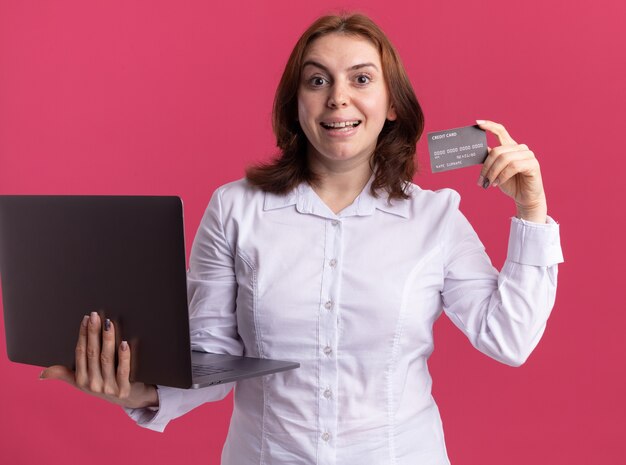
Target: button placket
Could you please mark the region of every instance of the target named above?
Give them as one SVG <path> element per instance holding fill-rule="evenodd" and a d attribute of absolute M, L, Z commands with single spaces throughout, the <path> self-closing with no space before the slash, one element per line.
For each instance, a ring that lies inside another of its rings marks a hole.
<path fill-rule="evenodd" d="M 341 255 L 342 245 L 341 247 L 343 225 L 341 221 L 334 219 L 326 222 L 325 233 L 324 265 L 322 272 L 321 300 L 319 318 L 319 338 L 318 342 L 320 354 L 318 388 L 319 420 L 318 427 L 320 436 L 319 463 L 334 463 L 335 455 L 332 438 L 337 430 L 338 407 L 336 397 L 332 394 L 338 390 L 338 374 L 336 350 L 338 342 L 338 314 L 340 307 Z"/>

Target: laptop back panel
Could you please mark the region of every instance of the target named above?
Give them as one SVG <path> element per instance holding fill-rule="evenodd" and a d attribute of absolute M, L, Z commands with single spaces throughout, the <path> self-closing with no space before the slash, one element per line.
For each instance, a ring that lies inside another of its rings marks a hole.
<path fill-rule="evenodd" d="M 79 326 L 84 314 L 97 310 L 103 318 L 110 318 L 117 328 L 118 344 L 124 338 L 130 342 L 134 363 L 131 379 L 153 384 L 164 384 L 185 388 L 191 386 L 191 361 L 186 286 L 186 273 L 182 202 L 179 197 L 159 196 L 0 196 L 0 269 L 8 356 L 12 361 L 43 366 L 58 364 L 74 367 L 74 353 Z"/>

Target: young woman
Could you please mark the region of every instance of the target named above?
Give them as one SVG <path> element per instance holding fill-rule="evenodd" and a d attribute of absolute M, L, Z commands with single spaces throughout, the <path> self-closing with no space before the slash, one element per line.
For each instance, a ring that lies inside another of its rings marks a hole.
<path fill-rule="evenodd" d="M 423 115 L 397 53 L 382 31 L 364 15 L 320 17 L 300 38 L 289 59 L 276 94 L 273 123 L 281 156 L 271 164 L 249 168 L 246 178 L 219 187 L 210 200 L 192 248 L 188 278 L 192 348 L 212 352 L 300 361 L 300 369 L 236 382 L 233 414 L 221 462 L 226 465 L 263 464 L 448 464 L 440 415 L 433 399 L 427 360 L 433 349 L 432 326 L 443 310 L 480 351 L 508 365 L 522 365 L 539 341 L 555 299 L 557 266 L 562 260 L 558 226 L 549 216 L 538 161 L 526 145 L 516 143 L 501 124 L 484 120 L 479 126 L 497 135 L 501 145 L 490 149 L 478 182 L 482 187 L 496 186 L 515 201 L 518 217 L 512 218 L 507 259 L 500 274 L 493 267 L 472 227 L 458 209 L 460 197 L 454 190 L 427 191 L 412 183 L 416 143 L 423 130 Z M 130 352 L 125 342 L 118 348 L 119 366 L 113 366 L 115 327 L 94 313 L 81 323 L 75 373 L 63 367 L 50 367 L 41 376 L 63 379 L 83 390 L 124 406 L 131 417 L 144 427 L 162 431 L 169 421 L 204 403 L 225 398 L 234 384 L 198 390 L 186 390 L 128 382 Z"/>

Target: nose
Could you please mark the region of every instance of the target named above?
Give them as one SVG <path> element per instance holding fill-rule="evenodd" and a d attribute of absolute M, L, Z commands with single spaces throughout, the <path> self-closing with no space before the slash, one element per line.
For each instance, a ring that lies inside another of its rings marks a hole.
<path fill-rule="evenodd" d="M 327 104 L 329 108 L 335 108 L 344 107 L 348 105 L 349 99 L 349 94 L 347 90 L 343 85 L 339 83 L 334 83 L 330 89 L 330 91 Z"/>

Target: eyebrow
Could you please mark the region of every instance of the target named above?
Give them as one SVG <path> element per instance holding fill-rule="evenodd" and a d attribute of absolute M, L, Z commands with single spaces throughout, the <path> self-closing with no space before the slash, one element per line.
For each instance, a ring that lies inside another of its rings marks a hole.
<path fill-rule="evenodd" d="M 325 66 L 320 63 L 317 62 L 312 60 L 308 60 L 302 64 L 302 69 L 309 65 L 315 66 L 329 73 L 329 69 Z M 373 63 L 363 63 L 355 65 L 347 69 L 350 70 L 357 70 L 366 67 L 372 67 L 378 71 L 379 71 L 377 66 Z"/>

